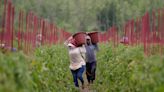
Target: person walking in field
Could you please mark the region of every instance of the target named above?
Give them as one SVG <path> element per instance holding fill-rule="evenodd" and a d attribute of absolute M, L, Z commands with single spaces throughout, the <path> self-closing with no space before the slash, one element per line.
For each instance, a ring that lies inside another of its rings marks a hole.
<path fill-rule="evenodd" d="M 37 33 L 36 40 L 36 44 L 35 42 L 36 47 L 40 47 L 42 44 L 42 42 L 43 38 L 41 33 L 39 33 L 38 35 Z"/>
<path fill-rule="evenodd" d="M 96 60 L 97 62 L 96 57 L 96 53 L 94 52 L 98 51 L 98 45 L 96 44 L 92 44 L 91 39 L 89 36 L 86 36 L 86 47 L 85 45 L 86 51 L 86 72 L 87 80 L 89 84 L 92 84 L 95 79 L 96 75 Z"/>
<path fill-rule="evenodd" d="M 68 51 L 70 59 L 70 64 L 69 68 L 70 68 L 72 74 L 75 87 L 79 88 L 79 86 L 78 79 L 79 79 L 82 85 L 82 89 L 84 89 L 84 80 L 82 76 L 85 70 L 85 64 L 86 66 L 85 57 L 86 50 L 84 45 L 79 47 L 77 47 L 73 44 L 67 41 L 66 43 L 65 41 L 65 46 L 67 43 L 68 49 Z M 70 37 L 69 39 L 71 39 Z"/>

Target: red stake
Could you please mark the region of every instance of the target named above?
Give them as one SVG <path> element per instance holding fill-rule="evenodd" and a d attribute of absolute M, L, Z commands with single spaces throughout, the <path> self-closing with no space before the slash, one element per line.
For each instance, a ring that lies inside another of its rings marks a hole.
<path fill-rule="evenodd" d="M 14 35 L 14 5 L 12 8 L 12 19 L 11 20 L 12 24 L 11 31 L 12 31 L 11 38 L 11 47 L 13 48 Z"/>
<path fill-rule="evenodd" d="M 1 35 L 2 33 L 1 39 L 1 43 L 4 43 L 4 36 L 5 38 L 4 34 L 5 36 L 5 30 L 6 30 L 5 28 L 6 24 L 5 26 L 6 22 L 6 16 L 7 6 L 7 2 L 8 1 L 4 0 L 4 9 L 2 19 L 2 31 Z"/>
<path fill-rule="evenodd" d="M 11 47 L 11 2 L 10 0 L 7 4 L 7 15 L 6 24 L 5 28 L 6 26 L 5 30 L 6 28 L 6 34 L 8 35 L 5 35 L 6 39 L 5 38 L 7 46 Z"/>

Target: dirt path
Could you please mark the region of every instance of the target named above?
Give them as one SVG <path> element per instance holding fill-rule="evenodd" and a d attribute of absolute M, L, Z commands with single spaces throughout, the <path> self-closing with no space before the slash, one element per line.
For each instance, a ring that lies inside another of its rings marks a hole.
<path fill-rule="evenodd" d="M 83 89 L 80 88 L 80 92 L 92 92 L 89 90 L 90 89 L 86 87 Z"/>
<path fill-rule="evenodd" d="M 96 90 L 90 89 L 88 85 L 87 87 L 86 87 L 83 89 L 80 88 L 80 92 L 96 92 Z"/>
<path fill-rule="evenodd" d="M 92 89 L 92 86 L 88 86 L 87 77 L 86 79 L 86 74 L 84 73 L 83 75 L 85 87 L 83 90 L 80 86 L 80 92 L 96 92 L 96 90 Z"/>

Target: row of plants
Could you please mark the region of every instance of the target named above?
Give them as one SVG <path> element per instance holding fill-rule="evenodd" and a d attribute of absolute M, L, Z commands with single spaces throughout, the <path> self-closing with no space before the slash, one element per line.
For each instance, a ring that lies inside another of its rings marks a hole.
<path fill-rule="evenodd" d="M 67 49 L 63 46 L 56 45 L 56 46 L 49 47 L 47 46 L 36 49 L 35 53 L 30 55 L 26 55 L 22 52 L 5 53 L 5 54 L 0 52 L 0 92 L 74 92 L 76 89 L 74 87 L 70 70 L 69 69 L 69 58 L 67 53 Z"/>
<path fill-rule="evenodd" d="M 159 55 L 160 54 L 155 54 L 148 56 L 147 56 L 144 54 L 142 46 L 138 46 L 134 47 L 120 45 L 116 48 L 113 48 L 112 45 L 103 45 L 101 49 L 97 56 L 98 56 L 97 78 L 94 86 L 93 87 L 99 92 L 102 90 L 104 90 L 104 92 L 164 92 L 164 77 L 163 79 L 164 73 L 164 57 Z"/>
<path fill-rule="evenodd" d="M 67 48 L 63 46 L 59 45 L 53 46 L 47 46 L 41 47 L 36 49 L 34 53 L 30 55 L 25 55 L 22 51 L 11 53 L 0 53 L 0 92 L 75 92 L 76 90 L 74 87 L 73 81 L 71 73 L 69 69 L 69 60 Z M 97 63 L 96 80 L 91 87 L 92 90 L 96 90 L 96 92 L 111 92 L 163 92 L 164 90 L 163 86 L 164 86 L 164 57 L 157 55 L 145 56 L 143 52 L 143 48 L 141 46 L 135 47 L 120 45 L 114 48 L 109 44 L 101 44 L 99 52 L 97 54 Z"/>

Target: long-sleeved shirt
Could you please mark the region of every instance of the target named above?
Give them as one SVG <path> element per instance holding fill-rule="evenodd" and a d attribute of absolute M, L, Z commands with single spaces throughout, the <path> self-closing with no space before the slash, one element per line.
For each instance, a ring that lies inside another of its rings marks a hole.
<path fill-rule="evenodd" d="M 79 47 L 75 48 L 69 50 L 70 64 L 70 66 L 69 66 L 71 70 L 75 70 L 80 68 L 81 67 L 83 66 L 81 65 L 86 65 L 85 58 L 85 56 L 86 50 L 84 46 L 83 47 Z"/>
<path fill-rule="evenodd" d="M 95 50 L 97 50 L 97 46 L 93 45 L 88 45 L 90 46 L 86 46 L 86 61 L 87 63 L 96 62 L 96 57 Z"/>

